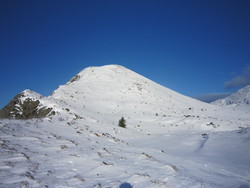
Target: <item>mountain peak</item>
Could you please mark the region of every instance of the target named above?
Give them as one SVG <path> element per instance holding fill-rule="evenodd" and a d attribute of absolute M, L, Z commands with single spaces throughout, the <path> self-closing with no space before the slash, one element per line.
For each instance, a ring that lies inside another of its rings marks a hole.
<path fill-rule="evenodd" d="M 135 73 L 134 72 L 123 66 L 119 65 L 112 64 L 112 65 L 96 66 L 89 67 L 82 70 L 79 74 L 80 75 L 82 75 L 90 73 L 103 74 L 120 73 L 126 73 L 131 72 Z"/>
<path fill-rule="evenodd" d="M 122 66 L 118 65 L 104 65 L 104 66 L 97 67 L 99 66 L 94 66 L 88 67 L 84 69 L 81 71 L 67 82 L 66 85 L 68 85 L 74 82 L 78 81 L 83 77 L 97 77 L 95 76 L 101 77 L 101 75 L 103 76 L 107 76 L 107 75 L 111 76 L 117 73 L 122 73 L 129 72 L 130 70 Z"/>
<path fill-rule="evenodd" d="M 218 100 L 211 103 L 219 106 L 232 106 L 245 105 L 249 105 L 250 103 L 250 85 L 247 86 L 243 88 L 242 88 L 236 92 L 229 96 L 223 99 Z"/>
<path fill-rule="evenodd" d="M 36 99 L 41 98 L 44 97 L 40 94 L 36 92 L 29 89 L 25 89 L 25 90 L 19 93 L 19 95 L 22 95 L 24 97 L 29 97 L 38 98 Z"/>

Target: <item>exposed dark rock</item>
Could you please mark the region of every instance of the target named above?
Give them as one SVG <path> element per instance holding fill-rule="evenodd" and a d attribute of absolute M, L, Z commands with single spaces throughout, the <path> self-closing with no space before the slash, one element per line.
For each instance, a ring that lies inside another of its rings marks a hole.
<path fill-rule="evenodd" d="M 25 92 L 22 92 L 14 97 L 4 108 L 0 110 L 0 118 L 7 118 L 22 119 L 41 118 L 51 115 L 54 115 L 55 113 L 52 108 L 48 108 L 48 107 L 42 105 L 39 99 L 28 97 L 24 98 L 25 96 Z"/>
<path fill-rule="evenodd" d="M 80 76 L 79 75 L 75 75 L 67 84 L 73 83 L 74 82 L 80 79 Z"/>

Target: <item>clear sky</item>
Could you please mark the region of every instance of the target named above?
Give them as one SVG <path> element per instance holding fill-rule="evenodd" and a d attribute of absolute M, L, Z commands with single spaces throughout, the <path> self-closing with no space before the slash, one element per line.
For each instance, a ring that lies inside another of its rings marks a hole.
<path fill-rule="evenodd" d="M 0 101 L 0 108 L 5 105 L 18 93 L 28 88 L 46 96 L 50 94 L 60 85 L 64 84 L 77 73 L 88 66 L 98 66 L 110 64 L 120 64 L 162 85 L 188 96 L 213 97 L 234 91 L 250 83 L 250 0 L 244 0 L 129 0 L 13 0 L 0 0 L 0 7 Z"/>

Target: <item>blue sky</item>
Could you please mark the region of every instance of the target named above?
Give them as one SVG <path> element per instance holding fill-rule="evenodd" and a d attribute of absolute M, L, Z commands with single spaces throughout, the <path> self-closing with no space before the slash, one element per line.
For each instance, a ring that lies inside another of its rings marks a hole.
<path fill-rule="evenodd" d="M 0 61 L 1 65 L 0 74 L 1 83 L 0 96 L 0 108 L 5 105 L 18 93 L 26 89 L 30 89 L 47 96 L 60 85 L 64 84 L 72 77 L 84 68 L 91 66 L 98 66 L 110 64 L 120 64 L 162 85 L 188 96 L 211 97 L 222 95 L 232 92 L 250 83 L 250 0 L 182 0 L 104 0 L 45 0 L 41 1 L 25 0 L 1 0 L 0 5 Z"/>

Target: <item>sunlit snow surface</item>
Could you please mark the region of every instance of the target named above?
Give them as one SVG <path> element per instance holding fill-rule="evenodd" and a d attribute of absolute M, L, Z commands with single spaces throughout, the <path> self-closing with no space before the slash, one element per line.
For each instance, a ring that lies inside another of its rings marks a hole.
<path fill-rule="evenodd" d="M 159 134 L 150 135 L 138 132 L 130 128 L 124 129 L 103 124 L 89 123 L 88 125 L 83 121 L 79 121 L 74 124 L 70 125 L 62 121 L 37 120 L 19 121 L 7 121 L 1 121 L 1 138 L 0 187 L 93 187 L 100 185 L 103 187 L 117 187 L 124 182 L 128 182 L 134 187 L 249 187 L 250 183 L 250 153 L 249 149 L 250 141 L 250 136 L 248 128 L 243 130 L 208 133 L 208 135 L 201 135 L 201 133 Z"/>
<path fill-rule="evenodd" d="M 237 109 L 221 108 L 191 99 L 161 86 L 123 67 L 113 65 L 99 68 L 88 68 L 81 72 L 72 80 L 65 85 L 59 87 L 49 98 L 43 98 L 45 104 L 54 104 L 57 114 L 51 118 L 27 120 L 0 120 L 0 187 L 82 187 L 132 187 L 136 188 L 147 187 L 171 187 L 175 188 L 192 187 L 219 187 L 246 188 L 250 187 L 250 116 L 249 111 L 241 111 Z M 127 128 L 118 127 L 118 121 L 123 116 L 127 121 Z"/>

